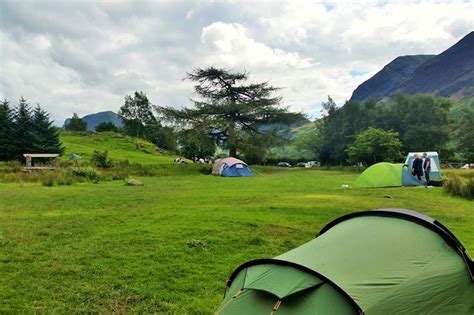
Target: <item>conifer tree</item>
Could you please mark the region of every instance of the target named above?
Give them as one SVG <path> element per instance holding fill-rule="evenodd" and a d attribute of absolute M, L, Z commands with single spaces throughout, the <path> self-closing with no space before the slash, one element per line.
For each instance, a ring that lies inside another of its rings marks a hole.
<path fill-rule="evenodd" d="M 194 87 L 196 94 L 200 96 L 200 100 L 193 100 L 194 106 L 178 109 L 171 107 L 157 107 L 157 111 L 169 119 L 195 129 L 206 130 L 219 142 L 226 144 L 229 150 L 229 156 L 236 157 L 238 148 L 242 145 L 245 139 L 239 135 L 250 137 L 265 133 L 265 127 L 278 124 L 290 125 L 303 119 L 303 114 L 289 112 L 288 108 L 280 106 L 281 97 L 272 95 L 279 90 L 266 82 L 258 83 L 248 83 L 249 78 L 247 72 L 232 72 L 228 70 L 210 67 L 204 69 L 198 68 L 187 74 L 187 79 L 197 83 Z"/>
<path fill-rule="evenodd" d="M 13 157 L 22 161 L 24 153 L 30 153 L 33 148 L 34 138 L 32 130 L 32 122 L 31 109 L 29 105 L 25 99 L 22 96 L 19 101 L 19 105 L 14 111 L 13 134 L 13 138 L 14 152 Z"/>
<path fill-rule="evenodd" d="M 0 161 L 4 161 L 11 160 L 14 154 L 13 137 L 13 114 L 8 101 L 6 99 L 0 102 Z"/>
<path fill-rule="evenodd" d="M 59 135 L 58 130 L 53 124 L 48 113 L 41 108 L 39 104 L 33 109 L 32 122 L 32 130 L 34 141 L 32 147 L 32 152 L 41 153 L 57 153 L 62 154 L 64 150 L 59 139 Z"/>

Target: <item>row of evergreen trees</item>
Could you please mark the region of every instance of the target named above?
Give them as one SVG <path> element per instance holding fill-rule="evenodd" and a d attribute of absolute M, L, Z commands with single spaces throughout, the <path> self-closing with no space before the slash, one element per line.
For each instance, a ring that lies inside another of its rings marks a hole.
<path fill-rule="evenodd" d="M 0 102 L 0 161 L 19 160 L 23 160 L 23 153 L 57 153 L 62 154 L 64 150 L 60 142 L 58 129 L 54 126 L 49 114 L 40 107 L 39 103 L 35 108 L 31 108 L 27 101 L 22 97 L 16 107 L 12 107 L 7 99 Z"/>

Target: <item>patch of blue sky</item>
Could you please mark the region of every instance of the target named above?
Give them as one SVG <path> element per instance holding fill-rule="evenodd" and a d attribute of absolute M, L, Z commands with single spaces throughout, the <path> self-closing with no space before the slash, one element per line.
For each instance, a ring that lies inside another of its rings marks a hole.
<path fill-rule="evenodd" d="M 335 3 L 327 2 L 323 2 L 323 4 L 327 12 L 332 11 L 335 7 Z"/>
<path fill-rule="evenodd" d="M 352 77 L 356 77 L 361 76 L 366 74 L 368 72 L 357 70 L 352 70 L 351 69 L 350 74 Z"/>

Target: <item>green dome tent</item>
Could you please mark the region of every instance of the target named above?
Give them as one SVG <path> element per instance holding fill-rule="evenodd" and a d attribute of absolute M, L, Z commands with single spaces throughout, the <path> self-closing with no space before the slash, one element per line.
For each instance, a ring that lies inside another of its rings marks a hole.
<path fill-rule="evenodd" d="M 355 188 L 394 187 L 407 186 L 421 186 L 427 183 L 423 180 L 419 180 L 411 174 L 412 165 L 416 153 L 410 152 L 404 164 L 395 164 L 384 162 L 375 164 L 367 168 L 356 180 L 353 186 Z M 430 185 L 438 185 L 441 183 L 442 177 L 440 169 L 440 163 L 438 155 L 436 152 L 427 152 L 428 156 L 431 160 Z M 423 154 L 417 153 L 421 156 Z"/>
<path fill-rule="evenodd" d="M 353 187 L 357 188 L 366 187 L 393 187 L 402 186 L 402 180 L 403 164 L 394 164 L 383 162 L 372 165 L 367 168 L 356 180 Z"/>
<path fill-rule="evenodd" d="M 381 162 L 368 167 L 365 171 L 361 173 L 354 183 L 353 188 L 364 188 L 387 187 L 414 186 L 421 186 L 427 183 L 423 180 L 419 180 L 411 174 L 410 168 L 404 164 L 394 164 L 385 162 Z M 437 177 L 435 180 L 439 180 Z"/>
<path fill-rule="evenodd" d="M 350 214 L 339 218 L 326 225 L 315 239 L 273 259 L 254 260 L 243 264 L 234 271 L 227 282 L 227 291 L 223 301 L 216 313 L 221 314 L 393 314 L 474 314 L 474 264 L 461 244 L 449 230 L 434 219 L 413 211 L 400 209 L 381 209 Z"/>

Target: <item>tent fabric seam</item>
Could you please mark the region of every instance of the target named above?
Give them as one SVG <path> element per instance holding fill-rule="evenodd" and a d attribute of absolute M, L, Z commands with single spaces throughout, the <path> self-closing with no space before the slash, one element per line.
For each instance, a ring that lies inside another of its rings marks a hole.
<path fill-rule="evenodd" d="M 364 311 L 358 303 L 342 288 L 330 279 L 322 274 L 303 265 L 298 264 L 294 262 L 278 259 L 270 258 L 265 259 L 257 259 L 248 261 L 236 268 L 229 278 L 228 285 L 229 288 L 237 275 L 242 269 L 261 264 L 275 264 L 287 266 L 296 268 L 313 275 L 319 277 L 326 283 L 332 287 L 344 297 L 357 310 L 359 314 L 364 314 Z"/>

